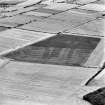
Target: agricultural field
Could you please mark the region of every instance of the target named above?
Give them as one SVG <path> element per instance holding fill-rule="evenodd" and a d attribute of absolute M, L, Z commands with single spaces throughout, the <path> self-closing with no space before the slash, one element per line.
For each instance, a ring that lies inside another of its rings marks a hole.
<path fill-rule="evenodd" d="M 0 3 L 0 105 L 80 105 L 91 105 L 88 103 L 81 99 L 83 95 L 100 87 L 105 85 L 104 78 L 104 72 L 101 73 L 102 77 L 98 77 L 90 82 L 89 86 L 85 86 L 85 83 L 95 74 L 99 71 L 103 64 L 104 60 L 104 46 L 105 24 L 105 4 L 103 0 L 60 0 L 35 0 L 20 0 L 16 1 L 10 0 L 10 2 L 7 0 L 1 0 Z M 5 7 L 3 7 L 5 3 Z"/>

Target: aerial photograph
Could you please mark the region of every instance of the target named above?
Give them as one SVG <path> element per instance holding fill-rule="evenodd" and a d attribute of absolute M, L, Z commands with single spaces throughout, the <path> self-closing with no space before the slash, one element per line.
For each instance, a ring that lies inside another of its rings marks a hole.
<path fill-rule="evenodd" d="M 0 105 L 105 105 L 105 42 L 105 0 L 0 0 Z"/>

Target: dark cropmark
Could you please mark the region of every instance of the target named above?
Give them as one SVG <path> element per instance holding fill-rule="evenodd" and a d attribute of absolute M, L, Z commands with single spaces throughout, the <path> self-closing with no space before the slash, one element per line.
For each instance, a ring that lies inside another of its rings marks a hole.
<path fill-rule="evenodd" d="M 16 60 L 17 61 L 29 62 L 47 64 L 65 65 L 68 66 L 83 66 L 84 62 L 85 64 L 87 60 L 90 55 L 96 47 L 100 40 L 100 38 L 89 37 L 83 36 L 68 35 L 62 34 L 57 34 L 57 35 L 52 37 L 39 42 L 33 44 L 9 53 L 1 56 Z"/>

